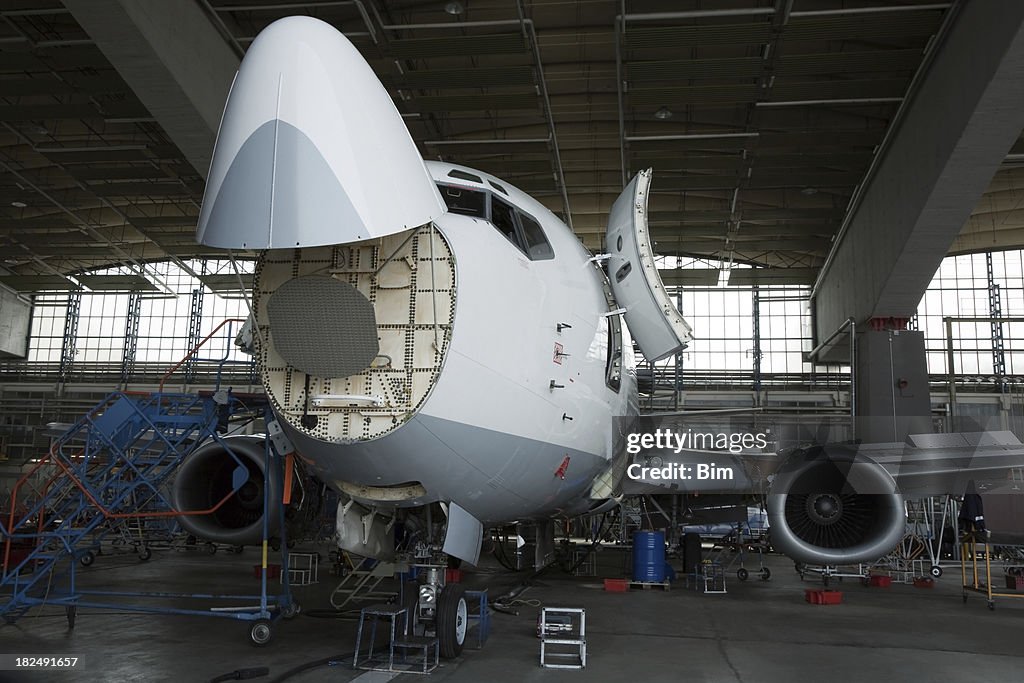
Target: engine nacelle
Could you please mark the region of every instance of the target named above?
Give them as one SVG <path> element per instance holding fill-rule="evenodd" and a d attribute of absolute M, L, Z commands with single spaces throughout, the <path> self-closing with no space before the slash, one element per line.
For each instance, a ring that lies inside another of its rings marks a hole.
<path fill-rule="evenodd" d="M 906 512 L 903 498 L 890 474 L 876 462 L 853 451 L 826 452 L 822 447 L 814 447 L 796 453 L 777 474 L 767 498 L 767 510 L 773 547 L 798 562 L 821 565 L 855 564 L 873 561 L 891 552 L 906 532 Z"/>
<path fill-rule="evenodd" d="M 178 520 L 182 527 L 190 533 L 205 540 L 234 545 L 251 545 L 262 541 L 266 474 L 265 469 L 265 436 L 231 436 L 219 442 L 212 441 L 201 446 L 186 459 L 179 469 L 174 482 L 172 495 L 175 508 L 182 511 L 206 510 L 213 507 L 235 488 L 236 477 L 245 476 L 244 484 L 222 505 L 210 514 L 179 516 Z M 269 479 L 270 499 L 268 529 L 271 535 L 278 530 L 280 517 L 278 507 L 281 503 L 282 486 L 279 475 L 275 471 Z M 246 471 L 239 471 L 239 466 L 232 454 L 237 457 Z"/>

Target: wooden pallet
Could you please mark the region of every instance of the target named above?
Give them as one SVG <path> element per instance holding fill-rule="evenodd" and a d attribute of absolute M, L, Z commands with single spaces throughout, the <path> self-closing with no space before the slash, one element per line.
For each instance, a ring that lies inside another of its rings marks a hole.
<path fill-rule="evenodd" d="M 630 589 L 636 589 L 649 590 L 657 588 L 667 591 L 671 589 L 671 584 L 668 582 L 653 582 L 630 581 L 629 584 Z"/>

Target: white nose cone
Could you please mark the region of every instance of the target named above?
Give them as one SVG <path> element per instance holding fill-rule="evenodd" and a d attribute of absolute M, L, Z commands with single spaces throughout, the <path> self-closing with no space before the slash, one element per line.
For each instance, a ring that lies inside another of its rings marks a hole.
<path fill-rule="evenodd" d="M 261 32 L 249 48 L 232 85 L 219 130 L 197 230 L 197 240 L 204 245 L 226 248 L 266 249 L 339 244 L 383 236 L 424 224 L 447 210 L 393 102 L 362 56 L 340 32 L 322 21 L 307 17 L 290 17 L 276 21 Z"/>

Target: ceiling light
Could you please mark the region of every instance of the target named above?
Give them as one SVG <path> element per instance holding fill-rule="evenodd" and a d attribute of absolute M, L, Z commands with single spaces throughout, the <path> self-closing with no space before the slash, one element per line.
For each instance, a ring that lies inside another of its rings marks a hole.
<path fill-rule="evenodd" d="M 803 187 L 800 191 L 803 195 L 810 196 L 817 194 L 818 189 L 814 187 Z"/>
<path fill-rule="evenodd" d="M 456 0 L 451 0 L 445 4 L 444 9 L 445 12 L 451 15 L 456 16 L 463 14 L 465 9 L 462 3 Z"/>
<path fill-rule="evenodd" d="M 24 202 L 15 200 L 17 201 L 11 201 L 11 206 L 18 208 L 26 208 L 27 206 L 28 205 Z"/>
<path fill-rule="evenodd" d="M 653 115 L 656 119 L 661 120 L 665 120 L 669 119 L 673 116 L 673 112 L 665 106 L 661 106 Z"/>

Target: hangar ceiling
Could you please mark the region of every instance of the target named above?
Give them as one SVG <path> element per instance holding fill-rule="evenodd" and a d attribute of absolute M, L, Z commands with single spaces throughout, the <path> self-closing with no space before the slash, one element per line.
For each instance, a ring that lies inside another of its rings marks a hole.
<path fill-rule="evenodd" d="M 424 156 L 481 168 L 518 185 L 567 218 L 588 247 L 598 248 L 608 210 L 630 174 L 647 167 L 655 168 L 650 220 L 659 253 L 775 267 L 772 282 L 810 283 L 824 260 L 850 200 L 940 33 L 952 3 L 921 0 L 441 0 L 387 1 L 169 0 L 196 5 L 233 55 L 240 55 L 262 28 L 282 15 L 307 14 L 326 20 L 350 36 L 392 94 Z M 192 242 L 206 172 L 182 137 L 151 111 L 111 62 L 110 45 L 89 34 L 60 0 L 0 0 L 0 281 L 26 291 L 61 283 L 58 276 L 101 265 L 222 253 Z M 956 252 L 1024 245 L 1024 143 L 1017 142 L 952 249 Z"/>

